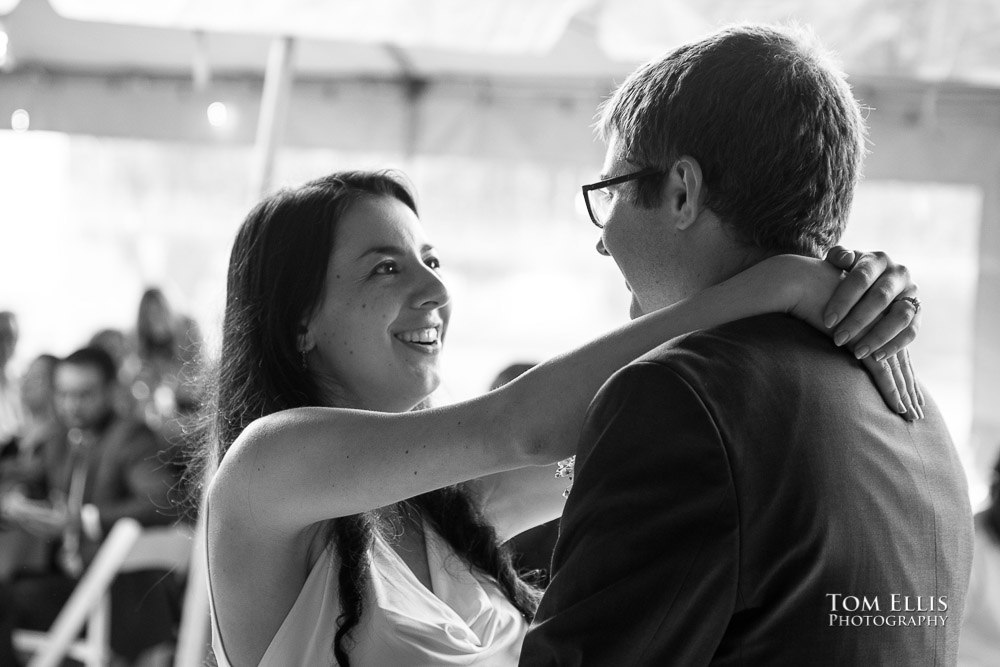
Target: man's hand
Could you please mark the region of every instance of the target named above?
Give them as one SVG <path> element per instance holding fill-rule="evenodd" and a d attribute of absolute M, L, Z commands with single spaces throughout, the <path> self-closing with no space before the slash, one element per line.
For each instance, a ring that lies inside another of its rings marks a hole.
<path fill-rule="evenodd" d="M 60 536 L 68 524 L 68 514 L 66 508 L 44 502 L 29 499 L 18 491 L 13 491 L 3 496 L 2 509 L 3 518 L 16 524 L 28 532 L 44 538 L 52 538 Z"/>

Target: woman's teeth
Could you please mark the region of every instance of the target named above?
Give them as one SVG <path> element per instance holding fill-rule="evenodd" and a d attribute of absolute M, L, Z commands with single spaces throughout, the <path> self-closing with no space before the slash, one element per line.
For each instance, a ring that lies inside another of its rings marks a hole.
<path fill-rule="evenodd" d="M 438 341 L 439 336 L 437 328 L 433 327 L 397 333 L 396 338 L 404 342 L 426 344 L 432 344 Z"/>

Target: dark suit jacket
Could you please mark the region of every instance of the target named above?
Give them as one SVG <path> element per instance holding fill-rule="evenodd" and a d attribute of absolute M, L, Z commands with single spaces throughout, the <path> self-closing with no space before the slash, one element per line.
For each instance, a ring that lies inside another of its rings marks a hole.
<path fill-rule="evenodd" d="M 174 470 L 169 464 L 164 440 L 143 423 L 129 418 L 114 416 L 104 426 L 97 440 L 87 448 L 87 475 L 83 498 L 84 503 L 94 504 L 99 510 L 103 530 L 105 535 L 119 518 L 130 516 L 146 526 L 174 523 L 178 513 L 171 506 L 168 496 L 171 489 L 178 481 Z M 65 431 L 61 432 L 44 447 L 47 492 L 58 491 L 65 496 L 69 491 L 73 463 Z"/>
<path fill-rule="evenodd" d="M 972 519 L 964 474 L 941 416 L 929 399 L 925 419 L 910 424 L 887 408 L 861 364 L 819 332 L 787 316 L 771 315 L 747 319 L 671 341 L 622 369 L 606 383 L 591 405 L 580 444 L 574 486 L 566 507 L 553 563 L 553 577 L 523 647 L 521 665 L 813 665 L 950 665 L 956 662 L 957 641 L 972 555 Z"/>

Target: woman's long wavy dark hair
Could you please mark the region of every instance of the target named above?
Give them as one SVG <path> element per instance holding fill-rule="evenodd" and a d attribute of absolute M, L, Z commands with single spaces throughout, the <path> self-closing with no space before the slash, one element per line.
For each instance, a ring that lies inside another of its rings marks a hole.
<path fill-rule="evenodd" d="M 337 222 L 356 201 L 369 197 L 393 197 L 417 213 L 414 197 L 400 175 L 392 171 L 336 173 L 266 198 L 250 212 L 237 234 L 230 258 L 221 352 L 215 377 L 212 433 L 203 452 L 203 476 L 213 473 L 232 443 L 248 424 L 260 417 L 288 408 L 325 405 L 320 386 L 302 363 L 296 340 L 302 324 L 322 296 Z M 486 522 L 465 488 L 461 484 L 427 493 L 407 501 L 471 565 L 493 578 L 513 605 L 529 620 L 532 616 L 540 593 L 517 575 L 507 547 L 499 542 L 495 530 Z M 333 651 L 339 665 L 349 666 L 350 633 L 360 620 L 369 583 L 370 550 L 376 534 L 394 512 L 378 513 L 374 511 L 330 520 L 323 533 L 335 546 L 341 561 L 339 575 L 341 611 Z"/>

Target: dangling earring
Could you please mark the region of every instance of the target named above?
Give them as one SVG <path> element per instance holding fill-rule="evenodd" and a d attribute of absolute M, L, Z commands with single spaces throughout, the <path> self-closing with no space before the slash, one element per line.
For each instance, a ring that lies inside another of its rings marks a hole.
<path fill-rule="evenodd" d="M 298 331 L 297 342 L 299 346 L 299 350 L 301 355 L 301 366 L 303 370 L 308 370 L 308 367 L 306 357 L 308 345 L 307 338 L 308 328 L 303 324 L 299 324 Z"/>

